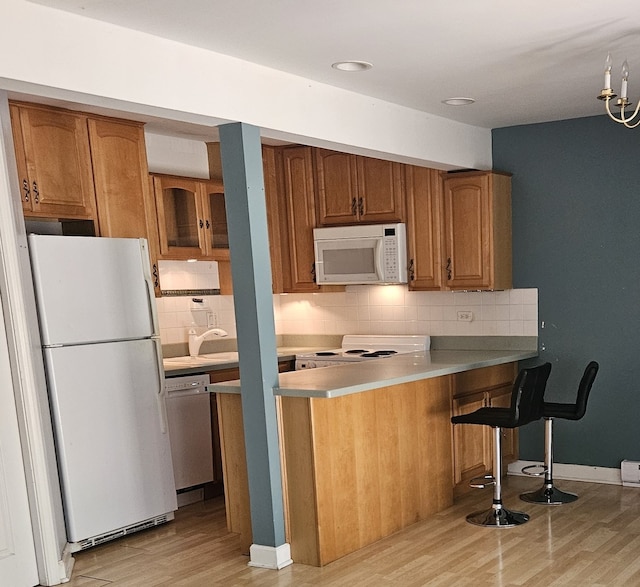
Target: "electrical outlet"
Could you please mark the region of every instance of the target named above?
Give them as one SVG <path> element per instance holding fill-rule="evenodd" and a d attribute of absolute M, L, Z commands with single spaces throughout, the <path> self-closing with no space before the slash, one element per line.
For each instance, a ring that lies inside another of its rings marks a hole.
<path fill-rule="evenodd" d="M 210 312 L 207 312 L 207 326 L 208 328 L 212 328 L 217 327 L 218 323 L 217 314 L 216 312 Z"/>
<path fill-rule="evenodd" d="M 458 311 L 457 314 L 457 320 L 460 321 L 470 322 L 473 321 L 473 313 L 472 311 L 468 311 L 462 310 L 464 311 Z"/>

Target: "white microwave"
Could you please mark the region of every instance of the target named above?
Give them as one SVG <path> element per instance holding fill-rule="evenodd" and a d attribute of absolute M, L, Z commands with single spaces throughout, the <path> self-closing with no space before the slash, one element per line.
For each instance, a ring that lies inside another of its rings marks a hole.
<path fill-rule="evenodd" d="M 354 225 L 314 229 L 314 242 L 316 281 L 319 285 L 372 284 L 392 284 L 407 283 L 406 227 L 403 223 L 372 225 Z"/>

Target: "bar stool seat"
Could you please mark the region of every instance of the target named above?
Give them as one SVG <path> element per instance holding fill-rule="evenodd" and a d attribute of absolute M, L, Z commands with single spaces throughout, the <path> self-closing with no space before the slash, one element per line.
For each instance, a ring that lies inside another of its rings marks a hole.
<path fill-rule="evenodd" d="M 591 361 L 585 369 L 579 385 L 575 403 L 571 404 L 565 403 L 543 402 L 543 417 L 545 421 L 545 449 L 544 464 L 540 473 L 531 473 L 531 469 L 539 469 L 540 465 L 531 465 L 522 469 L 523 473 L 538 476 L 544 475 L 544 481 L 542 487 L 536 491 L 521 494 L 520 498 L 525 502 L 546 505 L 560 505 L 578 500 L 578 495 L 560 490 L 554 486 L 553 475 L 553 418 L 559 418 L 569 420 L 580 420 L 585 414 L 589 395 L 599 368 L 598 362 Z"/>
<path fill-rule="evenodd" d="M 501 493 L 502 483 L 502 428 L 516 428 L 541 418 L 544 392 L 551 368 L 550 362 L 536 367 L 521 370 L 513 384 L 510 408 L 496 407 L 484 407 L 470 413 L 452 417 L 450 421 L 454 424 L 471 424 L 491 426 L 493 433 L 493 475 L 487 475 L 481 478 L 472 480 L 471 486 L 478 487 L 494 486 L 494 494 L 491 508 L 471 513 L 465 518 L 469 523 L 489 527 L 512 527 L 526 523 L 529 519 L 528 514 L 507 509 L 503 506 Z"/>

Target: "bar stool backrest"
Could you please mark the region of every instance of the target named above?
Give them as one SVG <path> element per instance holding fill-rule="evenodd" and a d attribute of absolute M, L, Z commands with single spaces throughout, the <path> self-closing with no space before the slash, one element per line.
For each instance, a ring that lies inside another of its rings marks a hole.
<path fill-rule="evenodd" d="M 584 416 L 586 412 L 587 402 L 591 389 L 599 368 L 599 364 L 595 361 L 591 361 L 586 368 L 579 385 L 575 407 L 575 411 L 570 419 L 578 420 Z"/>
<path fill-rule="evenodd" d="M 551 363 L 546 363 L 532 368 L 522 369 L 519 373 L 514 384 L 511 401 L 511 409 L 514 416 L 513 425 L 508 427 L 518 427 L 542 418 L 544 401 L 544 394 L 547 382 L 551 369 Z"/>

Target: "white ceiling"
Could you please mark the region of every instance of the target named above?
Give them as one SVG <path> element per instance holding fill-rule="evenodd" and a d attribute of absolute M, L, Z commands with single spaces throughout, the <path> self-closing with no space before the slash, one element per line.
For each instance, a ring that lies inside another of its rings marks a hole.
<path fill-rule="evenodd" d="M 604 62 L 608 51 L 614 60 L 613 85 L 619 87 L 621 61 L 627 58 L 630 65 L 630 99 L 635 102 L 640 96 L 640 1 L 620 0 L 611 4 L 600 0 L 162 0 L 34 0 L 43 4 L 221 53 L 443 117 L 486 128 L 493 128 L 603 114 L 602 102 L 595 100 L 603 85 Z M 331 68 L 332 63 L 342 60 L 365 60 L 375 65 L 369 71 L 346 73 Z M 474 105 L 455 107 L 442 105 L 442 99 L 461 96 L 475 98 Z"/>

